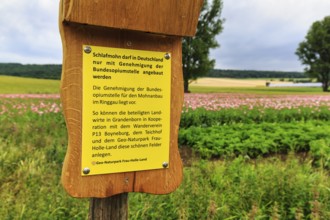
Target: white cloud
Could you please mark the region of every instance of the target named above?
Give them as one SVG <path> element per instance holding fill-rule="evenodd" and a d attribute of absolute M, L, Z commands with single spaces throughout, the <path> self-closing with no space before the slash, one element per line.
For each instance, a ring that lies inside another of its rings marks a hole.
<path fill-rule="evenodd" d="M 224 0 L 223 16 L 226 20 L 223 33 L 218 38 L 222 48 L 211 51 L 212 57 L 217 59 L 216 66 L 218 68 L 255 69 L 280 70 L 297 70 L 301 71 L 303 69 L 294 53 L 298 45 L 304 38 L 309 28 L 314 21 L 323 19 L 326 15 L 330 15 L 330 1 L 326 0 L 234 0 Z"/>
<path fill-rule="evenodd" d="M 212 57 L 216 59 L 216 68 L 253 69 L 303 70 L 294 53 L 297 46 L 304 38 L 309 28 L 314 21 L 323 19 L 326 15 L 330 15 L 330 0 L 224 0 L 223 16 L 226 20 L 223 32 L 218 37 L 221 48 L 212 51 Z M 58 26 L 59 0 L 1 0 L 0 9 L 0 62 L 43 63 L 62 63 L 62 48 Z"/>
<path fill-rule="evenodd" d="M 61 45 L 57 19 L 58 15 L 59 2 L 55 1 L 35 0 L 2 0 L 0 7 L 0 24 L 0 32 L 2 35 L 0 38 L 0 62 L 42 63 L 49 62 L 56 63 L 61 63 Z"/>

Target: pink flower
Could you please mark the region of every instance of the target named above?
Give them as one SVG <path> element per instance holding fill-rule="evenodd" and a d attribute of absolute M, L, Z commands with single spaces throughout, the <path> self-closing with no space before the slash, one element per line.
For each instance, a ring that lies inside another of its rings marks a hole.
<path fill-rule="evenodd" d="M 232 108 L 236 108 L 247 107 L 248 109 L 259 108 L 265 109 L 269 108 L 281 110 L 282 109 L 296 109 L 302 107 L 317 108 L 321 106 L 330 106 L 330 96 L 324 95 L 264 95 L 242 94 L 221 93 L 215 94 L 194 94 L 190 93 L 185 95 L 184 104 L 184 108 L 189 108 L 193 109 L 200 108 L 204 108 L 208 110 L 218 110 Z"/>

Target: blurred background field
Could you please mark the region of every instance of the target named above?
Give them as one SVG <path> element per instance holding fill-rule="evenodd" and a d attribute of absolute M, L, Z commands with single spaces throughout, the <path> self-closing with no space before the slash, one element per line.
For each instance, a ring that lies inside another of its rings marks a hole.
<path fill-rule="evenodd" d="M 223 78 L 210 78 L 206 77 L 204 78 L 200 78 L 195 81 L 192 81 L 189 88 L 192 93 L 238 93 L 261 94 L 266 94 L 270 95 L 275 94 L 316 94 L 325 95 L 320 87 L 273 87 L 266 87 L 266 83 L 269 82 L 273 84 L 279 84 L 283 85 L 288 84 L 288 85 L 292 84 L 292 81 L 276 79 L 271 79 L 267 78 L 263 79 L 255 79 L 249 78 L 245 79 Z"/>
<path fill-rule="evenodd" d="M 196 81 L 193 81 L 190 85 L 190 91 L 193 93 L 240 93 L 273 94 L 313 94 L 328 95 L 323 93 L 321 88 L 310 87 L 312 88 L 287 87 L 283 88 L 266 87 L 265 84 L 271 80 L 269 79 L 240 79 L 218 78 L 201 78 Z M 25 94 L 59 94 L 60 88 L 60 80 L 45 79 L 27 78 L 11 76 L 4 76 L 0 75 L 0 94 L 18 94 L 22 93 Z M 279 80 L 273 80 L 272 83 L 292 83 L 290 82 L 283 82 Z"/>
<path fill-rule="evenodd" d="M 0 94 L 58 94 L 60 90 L 60 80 L 42 79 L 31 78 L 27 78 L 11 76 L 4 76 L 0 75 Z"/>
<path fill-rule="evenodd" d="M 194 87 L 198 87 L 202 86 L 207 87 L 265 87 L 266 83 L 266 82 L 270 82 L 270 79 L 251 79 L 253 78 L 243 79 L 223 78 L 216 78 L 202 77 L 204 78 L 199 78 L 191 83 L 190 86 Z M 277 80 L 272 80 L 272 83 L 285 83 L 290 84 L 291 82 L 280 81 L 279 79 L 275 79 Z"/>

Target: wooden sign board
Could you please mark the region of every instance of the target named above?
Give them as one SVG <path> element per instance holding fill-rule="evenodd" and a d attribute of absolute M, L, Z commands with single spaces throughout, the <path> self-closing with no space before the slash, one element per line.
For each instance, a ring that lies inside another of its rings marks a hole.
<path fill-rule="evenodd" d="M 171 193 L 180 185 L 182 178 L 182 165 L 177 144 L 179 124 L 183 101 L 183 93 L 181 35 L 192 35 L 195 31 L 202 0 L 189 1 L 185 0 L 164 0 L 155 2 L 151 0 L 101 0 L 97 1 L 85 0 L 62 0 L 59 22 L 63 47 L 63 66 L 61 84 L 61 99 L 68 132 L 68 147 L 62 171 L 62 183 L 67 192 L 74 197 L 93 197 L 102 198 L 125 192 L 141 192 L 157 194 Z"/>

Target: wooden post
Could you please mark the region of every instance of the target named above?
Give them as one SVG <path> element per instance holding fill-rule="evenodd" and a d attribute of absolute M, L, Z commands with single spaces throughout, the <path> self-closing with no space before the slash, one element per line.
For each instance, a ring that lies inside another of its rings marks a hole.
<path fill-rule="evenodd" d="M 128 193 L 123 193 L 121 194 L 116 195 L 106 198 L 91 198 L 90 202 L 89 219 L 90 220 L 124 220 L 128 219 L 128 202 L 127 204 L 128 197 Z"/>
<path fill-rule="evenodd" d="M 204 0 L 61 0 L 60 7 L 59 24 L 63 48 L 63 59 L 61 83 L 61 99 L 68 132 L 68 148 L 63 165 L 61 181 L 65 189 L 71 196 L 80 198 L 87 197 L 92 198 L 89 219 L 127 219 L 127 192 L 139 192 L 157 194 L 166 194 L 175 190 L 182 182 L 182 163 L 178 149 L 177 137 L 183 103 L 182 36 L 194 36 L 199 15 Z"/>

